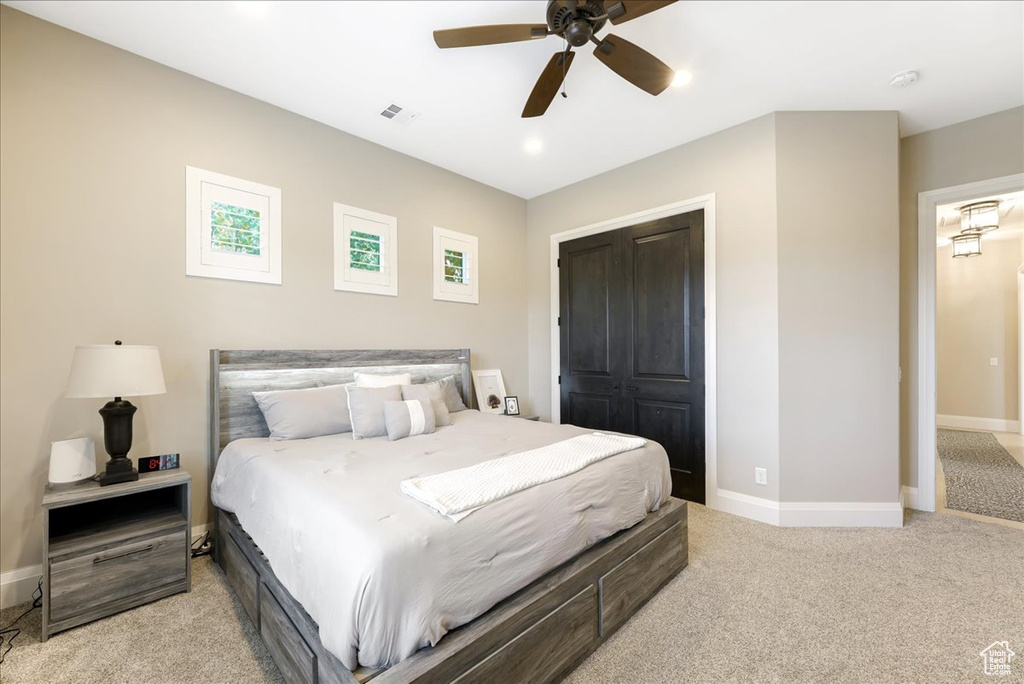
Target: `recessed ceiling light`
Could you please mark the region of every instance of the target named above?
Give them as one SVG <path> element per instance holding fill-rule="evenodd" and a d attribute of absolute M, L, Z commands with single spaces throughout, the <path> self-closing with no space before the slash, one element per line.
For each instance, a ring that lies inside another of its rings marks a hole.
<path fill-rule="evenodd" d="M 686 85 L 691 82 L 693 75 L 688 71 L 684 69 L 680 69 L 675 72 L 675 76 L 671 85 L 674 87 L 681 87 Z"/>
<path fill-rule="evenodd" d="M 525 141 L 524 148 L 528 154 L 535 155 L 543 151 L 543 142 L 538 138 L 530 138 Z"/>
<path fill-rule="evenodd" d="M 890 79 L 890 86 L 895 87 L 905 87 L 910 85 L 918 80 L 919 72 L 912 70 L 908 70 L 897 73 Z"/>

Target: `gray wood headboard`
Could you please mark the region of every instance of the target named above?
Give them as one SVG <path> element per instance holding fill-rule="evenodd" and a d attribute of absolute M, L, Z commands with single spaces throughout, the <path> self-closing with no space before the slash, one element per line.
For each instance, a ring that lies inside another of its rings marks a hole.
<path fill-rule="evenodd" d="M 471 406 L 470 349 L 422 350 L 215 350 L 210 351 L 210 436 L 209 475 L 212 479 L 220 452 L 232 440 L 249 437 L 268 437 L 269 430 L 252 394 L 256 391 L 311 388 L 352 382 L 355 372 L 387 374 L 410 373 L 414 382 L 430 381 L 453 375 L 466 405 Z"/>

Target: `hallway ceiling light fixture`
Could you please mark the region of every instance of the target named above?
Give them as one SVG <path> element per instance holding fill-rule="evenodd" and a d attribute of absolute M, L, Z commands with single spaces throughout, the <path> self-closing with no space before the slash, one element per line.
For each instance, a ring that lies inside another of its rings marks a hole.
<path fill-rule="evenodd" d="M 980 233 L 963 233 L 952 238 L 952 254 L 953 258 L 979 256 L 982 254 L 981 249 L 981 237 Z"/>
<path fill-rule="evenodd" d="M 999 214 L 1000 202 L 996 200 L 987 200 L 971 203 L 960 207 L 960 225 L 962 234 L 979 234 L 999 229 Z"/>

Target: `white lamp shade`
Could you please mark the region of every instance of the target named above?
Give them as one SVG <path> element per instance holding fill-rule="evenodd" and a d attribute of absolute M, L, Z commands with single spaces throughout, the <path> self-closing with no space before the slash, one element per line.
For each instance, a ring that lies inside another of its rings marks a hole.
<path fill-rule="evenodd" d="M 154 346 L 122 345 L 87 345 L 76 347 L 67 389 L 65 396 L 69 398 L 91 398 L 137 396 L 162 394 L 166 391 L 158 349 Z"/>

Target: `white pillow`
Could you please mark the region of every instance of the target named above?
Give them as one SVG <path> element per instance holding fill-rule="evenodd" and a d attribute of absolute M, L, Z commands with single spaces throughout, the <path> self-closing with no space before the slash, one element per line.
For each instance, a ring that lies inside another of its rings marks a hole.
<path fill-rule="evenodd" d="M 299 439 L 348 432 L 352 430 L 346 389 L 349 385 L 334 385 L 330 386 L 304 389 L 257 392 L 252 393 L 271 432 L 270 439 L 275 440 Z"/>
<path fill-rule="evenodd" d="M 400 385 L 412 385 L 411 374 L 407 373 L 391 375 L 377 375 L 354 372 L 355 387 L 371 387 L 376 388 Z"/>

